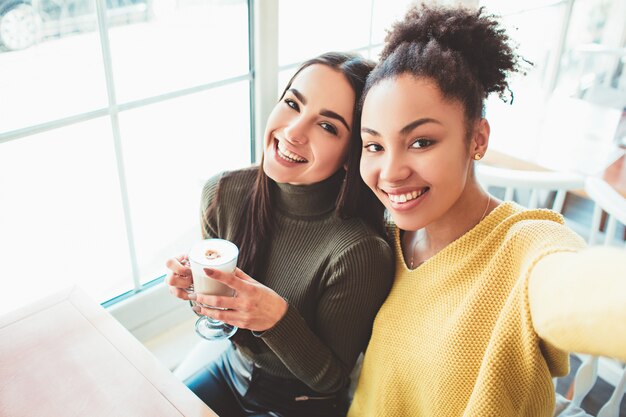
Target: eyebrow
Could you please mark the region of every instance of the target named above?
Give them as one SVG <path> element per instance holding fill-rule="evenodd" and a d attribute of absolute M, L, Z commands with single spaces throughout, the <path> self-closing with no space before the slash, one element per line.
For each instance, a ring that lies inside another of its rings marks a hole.
<path fill-rule="evenodd" d="M 350 133 L 351 130 L 347 122 L 342 116 L 335 112 L 331 110 L 326 109 L 322 109 L 319 114 L 323 116 L 335 119 L 342 123 Z M 306 98 L 298 90 L 294 88 L 290 88 L 288 91 L 292 93 L 303 105 L 307 104 Z"/>
<path fill-rule="evenodd" d="M 342 123 L 350 133 L 351 130 L 346 121 L 342 116 L 333 111 L 325 109 L 320 110 L 320 115 L 335 119 Z"/>
<path fill-rule="evenodd" d="M 425 124 L 432 123 L 442 125 L 441 121 L 431 118 L 421 118 L 411 122 L 405 126 L 400 130 L 400 134 L 405 135 L 417 127 Z M 362 127 L 361 132 L 363 133 L 367 133 L 373 136 L 381 136 L 380 133 L 373 129 L 365 127 Z"/>
<path fill-rule="evenodd" d="M 296 89 L 294 88 L 290 88 L 288 91 L 294 94 L 299 101 L 303 104 L 306 105 L 307 101 L 305 97 Z"/>

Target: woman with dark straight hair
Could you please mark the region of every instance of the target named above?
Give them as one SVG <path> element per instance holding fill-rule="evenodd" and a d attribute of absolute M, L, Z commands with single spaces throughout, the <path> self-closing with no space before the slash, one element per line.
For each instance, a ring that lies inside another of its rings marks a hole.
<path fill-rule="evenodd" d="M 224 309 L 220 310 L 194 306 L 196 312 L 238 327 L 230 346 L 220 357 L 187 380 L 187 385 L 215 411 L 222 416 L 344 416 L 348 406 L 349 376 L 369 337 L 373 318 L 389 290 L 393 273 L 391 250 L 385 238 L 383 226 L 383 207 L 363 182 L 358 171 L 360 152 L 360 116 L 356 107 L 373 63 L 356 55 L 344 53 L 326 53 L 304 63 L 290 80 L 267 122 L 264 138 L 264 153 L 261 165 L 218 175 L 208 181 L 203 190 L 201 213 L 203 238 L 218 237 L 232 241 L 240 248 L 238 267 L 233 275 L 207 269 L 207 275 L 233 288 L 235 298 L 186 293 L 192 278 L 184 255 L 166 263 L 172 272 L 166 279 L 172 293 L 179 298 Z"/>
<path fill-rule="evenodd" d="M 245 221 L 245 226 L 238 230 L 234 242 L 240 242 L 240 268 L 255 276 L 263 269 L 268 246 L 261 243 L 268 241 L 271 235 L 273 210 L 271 199 L 274 185 L 265 170 L 259 169 L 256 174 L 255 185 L 247 203 L 251 205 Z M 337 196 L 336 211 L 339 216 L 344 219 L 359 217 L 377 233 L 383 235 L 383 206 L 363 182 L 358 171 L 358 167 L 361 150 L 360 135 L 360 113 L 355 112 L 352 122 L 352 130 L 356 137 L 350 140 L 346 163 L 345 175 Z M 359 98 L 364 86 L 364 75 L 371 70 L 370 63 L 352 55 L 340 53 L 327 53 L 304 62 L 287 84 L 281 96 L 281 100 L 290 89 L 294 80 L 302 70 L 316 64 L 327 66 L 341 71 Z M 215 214 L 218 199 L 214 199 L 212 204 L 202 221 L 206 221 Z M 262 158 L 261 166 L 265 165 L 265 153 Z"/>

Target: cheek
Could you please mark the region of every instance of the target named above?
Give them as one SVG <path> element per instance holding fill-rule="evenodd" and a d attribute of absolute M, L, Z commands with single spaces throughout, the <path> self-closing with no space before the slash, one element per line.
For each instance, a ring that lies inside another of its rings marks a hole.
<path fill-rule="evenodd" d="M 450 204 L 460 196 L 466 185 L 467 179 L 467 161 L 461 159 L 460 155 L 437 160 L 430 164 L 428 168 L 422 171 L 424 180 L 431 184 L 435 192 L 433 195 L 438 195 L 437 201 L 442 204 L 446 205 Z"/>
<path fill-rule="evenodd" d="M 330 142 L 329 144 L 328 138 L 321 138 L 317 141 L 317 159 L 324 164 L 323 165 L 328 167 L 329 170 L 334 170 L 338 167 L 343 165 L 347 159 L 348 151 L 348 143 L 344 141 L 339 142 L 339 139 L 331 139 L 337 142 Z"/>
<path fill-rule="evenodd" d="M 377 173 L 376 175 L 377 170 L 374 163 L 371 159 L 366 156 L 362 156 L 360 162 L 360 173 L 362 178 L 365 183 L 369 188 L 373 189 L 375 188 Z"/>
<path fill-rule="evenodd" d="M 467 169 L 467 157 L 463 153 L 456 149 L 442 149 L 435 153 L 431 154 L 420 162 L 420 173 L 426 181 L 436 184 L 447 184 L 451 185 L 460 181 Z"/>
<path fill-rule="evenodd" d="M 272 133 L 276 130 L 280 123 L 281 119 L 281 112 L 277 104 L 274 108 L 270 114 L 267 120 L 265 128 L 265 137 L 266 147 L 271 141 Z"/>

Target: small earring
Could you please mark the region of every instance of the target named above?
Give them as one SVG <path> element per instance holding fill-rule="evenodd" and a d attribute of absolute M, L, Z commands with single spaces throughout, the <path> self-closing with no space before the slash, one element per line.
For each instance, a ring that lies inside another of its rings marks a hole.
<path fill-rule="evenodd" d="M 480 160 L 482 157 L 483 156 L 479 153 L 476 153 L 474 156 L 474 160 Z"/>

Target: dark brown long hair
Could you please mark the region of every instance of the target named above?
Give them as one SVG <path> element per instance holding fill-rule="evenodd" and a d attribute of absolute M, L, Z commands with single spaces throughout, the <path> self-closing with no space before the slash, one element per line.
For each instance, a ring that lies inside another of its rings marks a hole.
<path fill-rule="evenodd" d="M 329 52 L 304 62 L 287 84 L 280 98 L 282 99 L 286 91 L 290 88 L 293 81 L 303 69 L 315 64 L 325 65 L 342 73 L 355 91 L 355 102 L 349 151 L 346 163 L 346 173 L 336 201 L 336 212 L 342 219 L 359 218 L 371 228 L 382 235 L 384 234 L 383 219 L 384 207 L 364 183 L 359 175 L 359 162 L 362 148 L 360 134 L 360 114 L 357 104 L 363 91 L 367 77 L 374 67 L 374 63 L 355 54 L 334 52 Z M 264 172 L 262 159 L 253 188 L 243 201 L 245 205 L 241 226 L 235 233 L 233 240 L 240 250 L 238 263 L 240 268 L 255 278 L 262 280 L 273 230 L 273 204 L 276 185 Z M 219 185 L 215 198 L 205 215 L 205 222 L 213 216 L 219 200 Z"/>

